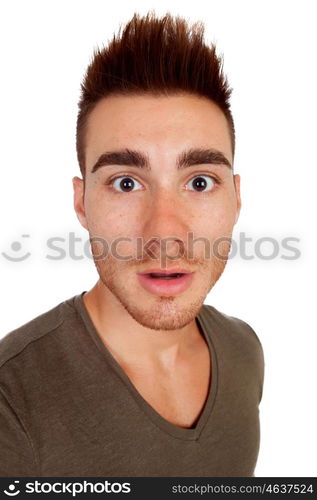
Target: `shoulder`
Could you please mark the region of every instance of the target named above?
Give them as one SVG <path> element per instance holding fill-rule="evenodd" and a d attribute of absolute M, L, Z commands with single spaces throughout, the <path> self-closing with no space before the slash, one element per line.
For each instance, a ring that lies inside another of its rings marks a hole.
<path fill-rule="evenodd" d="M 261 342 L 258 336 L 252 327 L 245 321 L 241 319 L 224 313 L 220 311 L 211 305 L 203 304 L 202 309 L 202 314 L 205 321 L 211 328 L 220 328 L 221 334 L 224 337 L 228 338 L 231 342 L 236 343 L 244 342 L 257 349 L 263 351 Z"/>
<path fill-rule="evenodd" d="M 215 347 L 221 362 L 226 364 L 226 366 L 234 366 L 238 371 L 257 380 L 258 385 L 260 389 L 260 398 L 261 400 L 264 378 L 265 362 L 262 344 L 258 336 L 252 327 L 245 321 L 239 318 L 223 313 L 211 305 L 204 304 L 201 310 L 200 315 L 205 325 L 207 331 Z"/>
<path fill-rule="evenodd" d="M 62 302 L 15 329 L 7 333 L 0 341 L 0 372 L 10 360 L 26 354 L 28 350 L 35 346 L 36 343 L 43 340 L 47 336 L 61 327 L 68 315 L 73 312 L 72 308 L 70 305 L 72 298 Z"/>

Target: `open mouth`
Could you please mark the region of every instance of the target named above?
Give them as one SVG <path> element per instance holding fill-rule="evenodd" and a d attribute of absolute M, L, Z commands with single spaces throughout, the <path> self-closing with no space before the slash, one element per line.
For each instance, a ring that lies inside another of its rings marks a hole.
<path fill-rule="evenodd" d="M 170 273 L 152 272 L 147 273 L 139 274 L 138 275 L 139 282 L 143 288 L 154 295 L 165 296 L 177 295 L 182 293 L 186 291 L 190 286 L 192 282 L 195 272 L 178 272 Z"/>
<path fill-rule="evenodd" d="M 169 280 L 170 279 L 174 279 L 182 277 L 185 273 L 180 273 L 166 274 L 154 273 L 150 273 L 146 275 L 149 276 L 152 278 Z"/>

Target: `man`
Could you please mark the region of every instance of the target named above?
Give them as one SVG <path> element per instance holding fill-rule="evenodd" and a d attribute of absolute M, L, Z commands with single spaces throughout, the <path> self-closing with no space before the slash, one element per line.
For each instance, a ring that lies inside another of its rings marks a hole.
<path fill-rule="evenodd" d="M 230 249 L 230 239 L 240 211 L 240 177 L 233 174 L 234 128 L 229 104 L 230 90 L 214 48 L 203 43 L 203 28 L 199 22 L 190 28 L 183 19 L 167 15 L 159 19 L 152 13 L 142 18 L 135 14 L 124 30 L 106 48 L 96 51 L 83 81 L 77 125 L 77 153 L 82 176 L 73 178 L 74 207 L 81 225 L 87 229 L 99 280 L 93 288 L 68 299 L 7 335 L 0 344 L 0 416 L 1 476 L 253 476 L 259 449 L 259 405 L 262 395 L 264 364 L 262 347 L 254 331 L 244 321 L 228 316 L 203 302 L 223 271 Z"/>

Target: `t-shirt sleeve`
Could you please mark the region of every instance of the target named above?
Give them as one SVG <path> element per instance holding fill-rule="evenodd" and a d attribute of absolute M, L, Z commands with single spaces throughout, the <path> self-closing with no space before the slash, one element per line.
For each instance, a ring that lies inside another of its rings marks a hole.
<path fill-rule="evenodd" d="M 265 369 L 265 361 L 263 347 L 261 342 L 257 334 L 254 330 L 249 324 L 244 321 L 243 322 L 244 324 L 247 328 L 255 340 L 255 341 L 257 348 L 254 352 L 254 358 L 257 362 L 257 371 L 259 379 L 260 386 L 260 390 L 259 403 L 262 401 L 264 381 Z"/>
<path fill-rule="evenodd" d="M 13 477 L 17 476 L 22 477 L 35 477 L 39 475 L 38 469 L 33 449 L 32 444 L 20 419 L 10 404 L 0 388 L 0 477 Z"/>

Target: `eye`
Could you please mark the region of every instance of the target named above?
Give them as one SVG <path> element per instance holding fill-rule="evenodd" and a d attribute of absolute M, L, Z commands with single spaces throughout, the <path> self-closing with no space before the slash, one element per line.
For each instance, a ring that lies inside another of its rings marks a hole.
<path fill-rule="evenodd" d="M 188 182 L 190 183 L 188 184 L 193 183 L 194 189 L 188 189 L 200 192 L 206 191 L 210 191 L 214 189 L 215 185 L 219 183 L 216 179 L 208 175 L 199 175 L 194 177 Z"/>
<path fill-rule="evenodd" d="M 133 191 L 133 189 L 136 185 L 136 187 L 141 186 L 141 184 L 133 178 L 129 176 L 120 176 L 122 177 L 117 177 L 109 181 L 107 184 L 110 184 L 116 191 L 123 192 L 129 192 Z"/>

